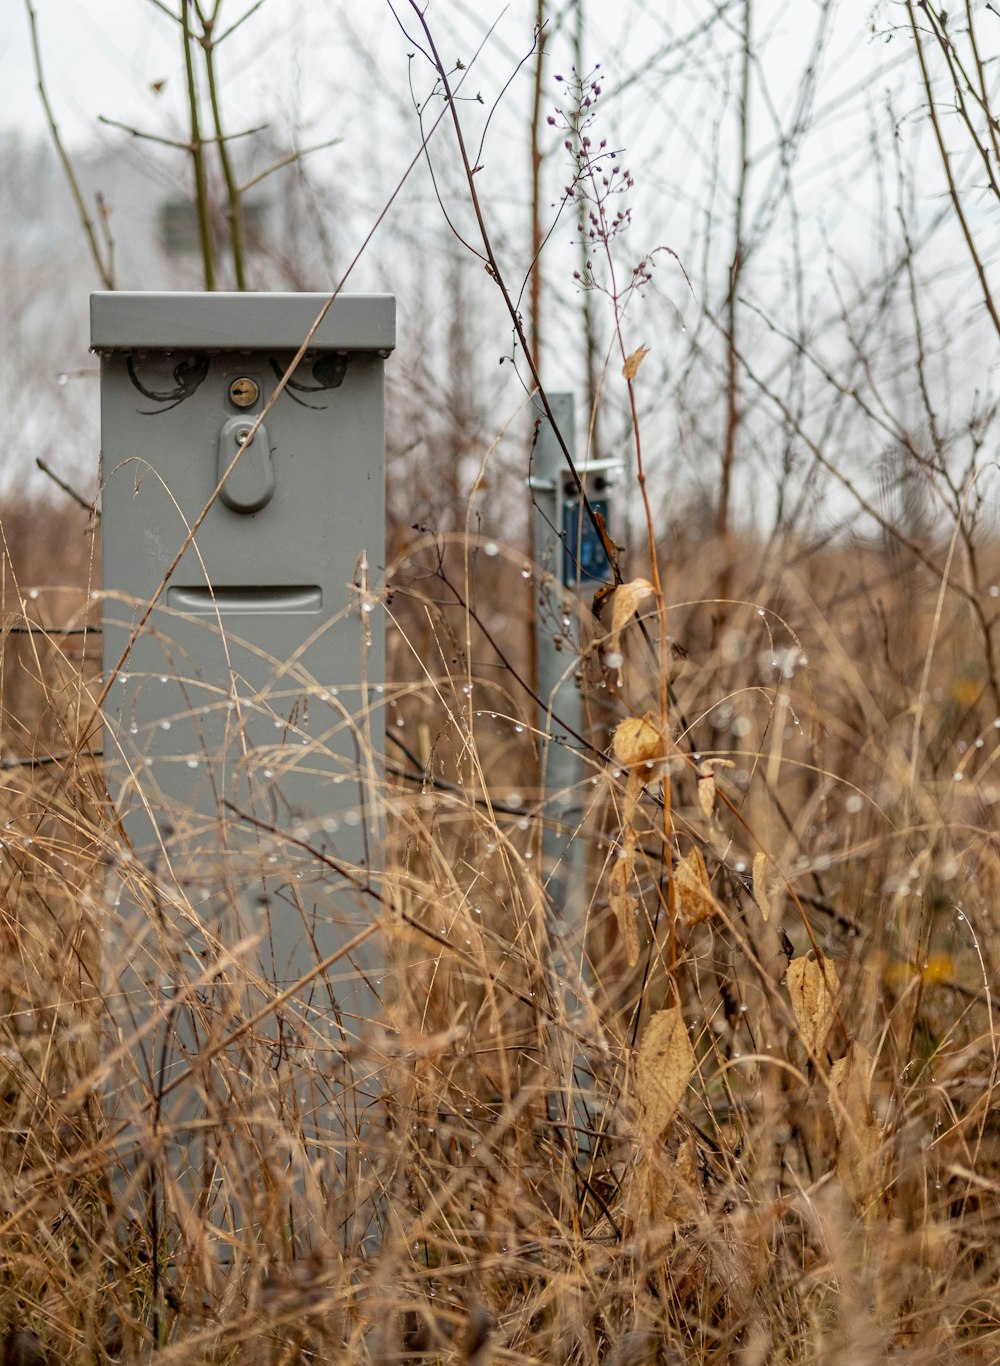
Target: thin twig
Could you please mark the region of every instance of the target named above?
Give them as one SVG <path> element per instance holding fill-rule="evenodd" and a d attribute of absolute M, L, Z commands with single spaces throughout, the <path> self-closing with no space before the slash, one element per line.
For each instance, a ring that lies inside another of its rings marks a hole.
<path fill-rule="evenodd" d="M 182 33 L 191 135 L 190 150 L 194 173 L 196 206 L 202 257 L 205 289 L 212 292 L 216 287 L 216 283 L 209 212 L 208 192 L 198 106 L 198 94 L 193 59 L 193 36 L 191 32 L 189 10 L 190 0 L 181 0 Z"/>
<path fill-rule="evenodd" d="M 91 256 L 105 289 L 114 290 L 115 282 L 110 263 L 102 254 L 95 229 L 73 166 L 62 140 L 47 93 L 43 72 L 37 26 L 37 17 L 31 0 L 25 0 L 30 24 L 31 39 L 37 89 L 44 109 L 55 148 L 63 167 L 66 177 L 88 244 Z"/>
<path fill-rule="evenodd" d="M 97 520 L 100 519 L 101 514 L 94 500 L 89 501 L 57 474 L 52 469 L 42 457 L 36 457 L 35 463 L 37 468 L 48 477 L 65 493 L 75 502 Z"/>

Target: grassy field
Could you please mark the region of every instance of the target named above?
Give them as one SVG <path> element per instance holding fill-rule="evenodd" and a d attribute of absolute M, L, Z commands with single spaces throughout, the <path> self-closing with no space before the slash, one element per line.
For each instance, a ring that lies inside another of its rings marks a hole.
<path fill-rule="evenodd" d="M 1000 1163 L 996 974 L 1000 701 L 978 624 L 996 611 L 988 555 L 973 578 L 947 545 L 925 544 L 925 563 L 878 545 L 739 546 L 731 600 L 713 601 L 717 552 L 660 547 L 665 617 L 647 588 L 617 589 L 620 610 L 583 605 L 586 645 L 578 665 L 588 716 L 577 825 L 561 833 L 585 853 L 586 895 L 554 905 L 542 843 L 537 709 L 527 689 L 525 626 L 532 588 L 516 549 L 486 558 L 475 541 L 414 542 L 390 574 L 385 776 L 367 795 L 385 810 L 386 851 L 367 906 L 379 932 L 379 1019 L 345 1019 L 339 1048 L 298 998 L 277 1001 L 258 971 L 255 944 L 208 946 L 198 966 L 175 954 L 176 979 L 212 1053 L 212 1076 L 191 1057 L 195 1118 L 166 1121 L 162 1095 L 140 1093 L 132 1040 L 110 1006 L 136 916 L 154 940 L 198 919 L 183 882 L 133 867 L 108 806 L 91 718 L 98 664 L 93 542 L 85 513 L 41 506 L 4 509 L 0 1286 L 5 1362 L 344 1362 L 759 1363 L 992 1362 L 1000 1358 L 996 1237 Z M 302 1096 L 311 1083 L 334 1097 L 335 1123 L 314 1127 Z M 275 1056 L 276 1018 L 299 1042 L 297 1061 Z M 309 837 L 294 846 L 317 878 L 330 875 Z M 351 972 L 341 959 L 325 972 L 333 1000 Z M 107 888 L 125 877 L 131 890 L 117 910 Z M 665 622 L 676 648 L 658 648 Z"/>

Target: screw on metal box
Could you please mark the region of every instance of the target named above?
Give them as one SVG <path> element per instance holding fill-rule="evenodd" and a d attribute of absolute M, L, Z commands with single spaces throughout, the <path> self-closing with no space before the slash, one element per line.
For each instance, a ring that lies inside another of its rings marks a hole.
<path fill-rule="evenodd" d="M 258 399 L 260 390 L 258 384 L 250 377 L 241 377 L 232 381 L 229 390 L 229 396 L 234 405 L 241 408 L 249 407 Z"/>

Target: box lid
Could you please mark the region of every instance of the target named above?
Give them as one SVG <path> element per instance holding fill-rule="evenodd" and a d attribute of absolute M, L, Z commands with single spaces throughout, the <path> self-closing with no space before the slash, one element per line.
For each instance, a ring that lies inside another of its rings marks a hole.
<path fill-rule="evenodd" d="M 91 295 L 91 348 L 98 351 L 177 348 L 220 351 L 299 349 L 331 296 L 318 293 L 170 292 L 96 292 Z M 395 346 L 395 296 L 382 294 L 341 294 L 332 300 L 309 345 L 317 349 L 390 352 Z"/>

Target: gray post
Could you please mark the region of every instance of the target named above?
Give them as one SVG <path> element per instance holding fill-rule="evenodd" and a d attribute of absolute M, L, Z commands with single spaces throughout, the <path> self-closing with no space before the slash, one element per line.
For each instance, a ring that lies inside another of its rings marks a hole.
<path fill-rule="evenodd" d="M 376 778 L 383 745 L 383 629 L 375 589 L 384 554 L 383 361 L 394 345 L 394 300 L 387 295 L 336 298 L 285 391 L 278 397 L 171 573 L 174 559 L 326 301 L 323 295 L 209 294 L 97 294 L 92 297 L 92 347 L 101 354 L 104 666 L 109 677 L 127 650 L 106 702 L 105 776 L 127 847 L 118 874 L 117 942 L 105 951 L 106 974 L 121 1035 L 120 1100 L 137 1114 L 171 1115 L 179 1125 L 227 1103 L 227 1086 L 252 1086 L 261 1053 L 290 1077 L 304 1139 L 352 1127 L 367 1104 L 363 1042 L 366 1023 L 379 1013 L 376 952 L 371 929 L 380 909 L 371 872 L 381 830 Z M 150 601 L 170 575 L 156 607 L 128 647 Z M 255 1091 L 255 1104 L 268 1108 L 267 1068 Z"/>
<path fill-rule="evenodd" d="M 580 831 L 585 809 L 584 780 L 587 773 L 576 737 L 584 735 L 584 712 L 577 676 L 580 665 L 580 620 L 595 591 L 612 577 L 605 550 L 590 520 L 550 422 L 543 415 L 534 452 L 530 485 L 534 506 L 535 555 L 542 572 L 536 610 L 536 640 L 539 696 L 543 705 L 538 718 L 544 795 L 543 866 L 549 896 L 559 918 L 554 935 L 575 958 L 571 974 L 578 983 L 586 979 L 586 921 L 588 901 L 584 844 Z M 613 530 L 612 489 L 623 468 L 618 458 L 587 462 L 576 458 L 575 407 L 572 393 L 548 394 L 555 422 L 580 474 L 589 502 Z M 567 1117 L 581 1125 L 586 1120 L 575 1100 L 566 1107 Z M 581 1085 L 582 1058 L 569 1063 L 577 1072 L 575 1088 Z M 573 1009 L 573 991 L 570 985 L 567 1007 Z"/>
<path fill-rule="evenodd" d="M 543 742 L 543 780 L 548 818 L 543 845 L 550 891 L 558 904 L 565 906 L 573 924 L 582 923 L 582 843 L 572 838 L 584 811 L 580 784 L 584 776 L 577 737 L 582 734 L 583 706 L 577 679 L 580 644 L 579 610 L 600 586 L 612 580 L 607 555 L 590 521 L 551 424 L 543 416 L 535 448 L 530 486 L 533 498 L 536 558 L 542 570 L 556 581 L 561 591 L 540 591 L 536 622 L 539 697 L 545 706 L 538 719 Z M 554 419 L 579 471 L 590 504 L 613 528 L 612 489 L 623 468 L 619 458 L 588 462 L 576 459 L 574 395 L 558 393 L 548 395 Z"/>

